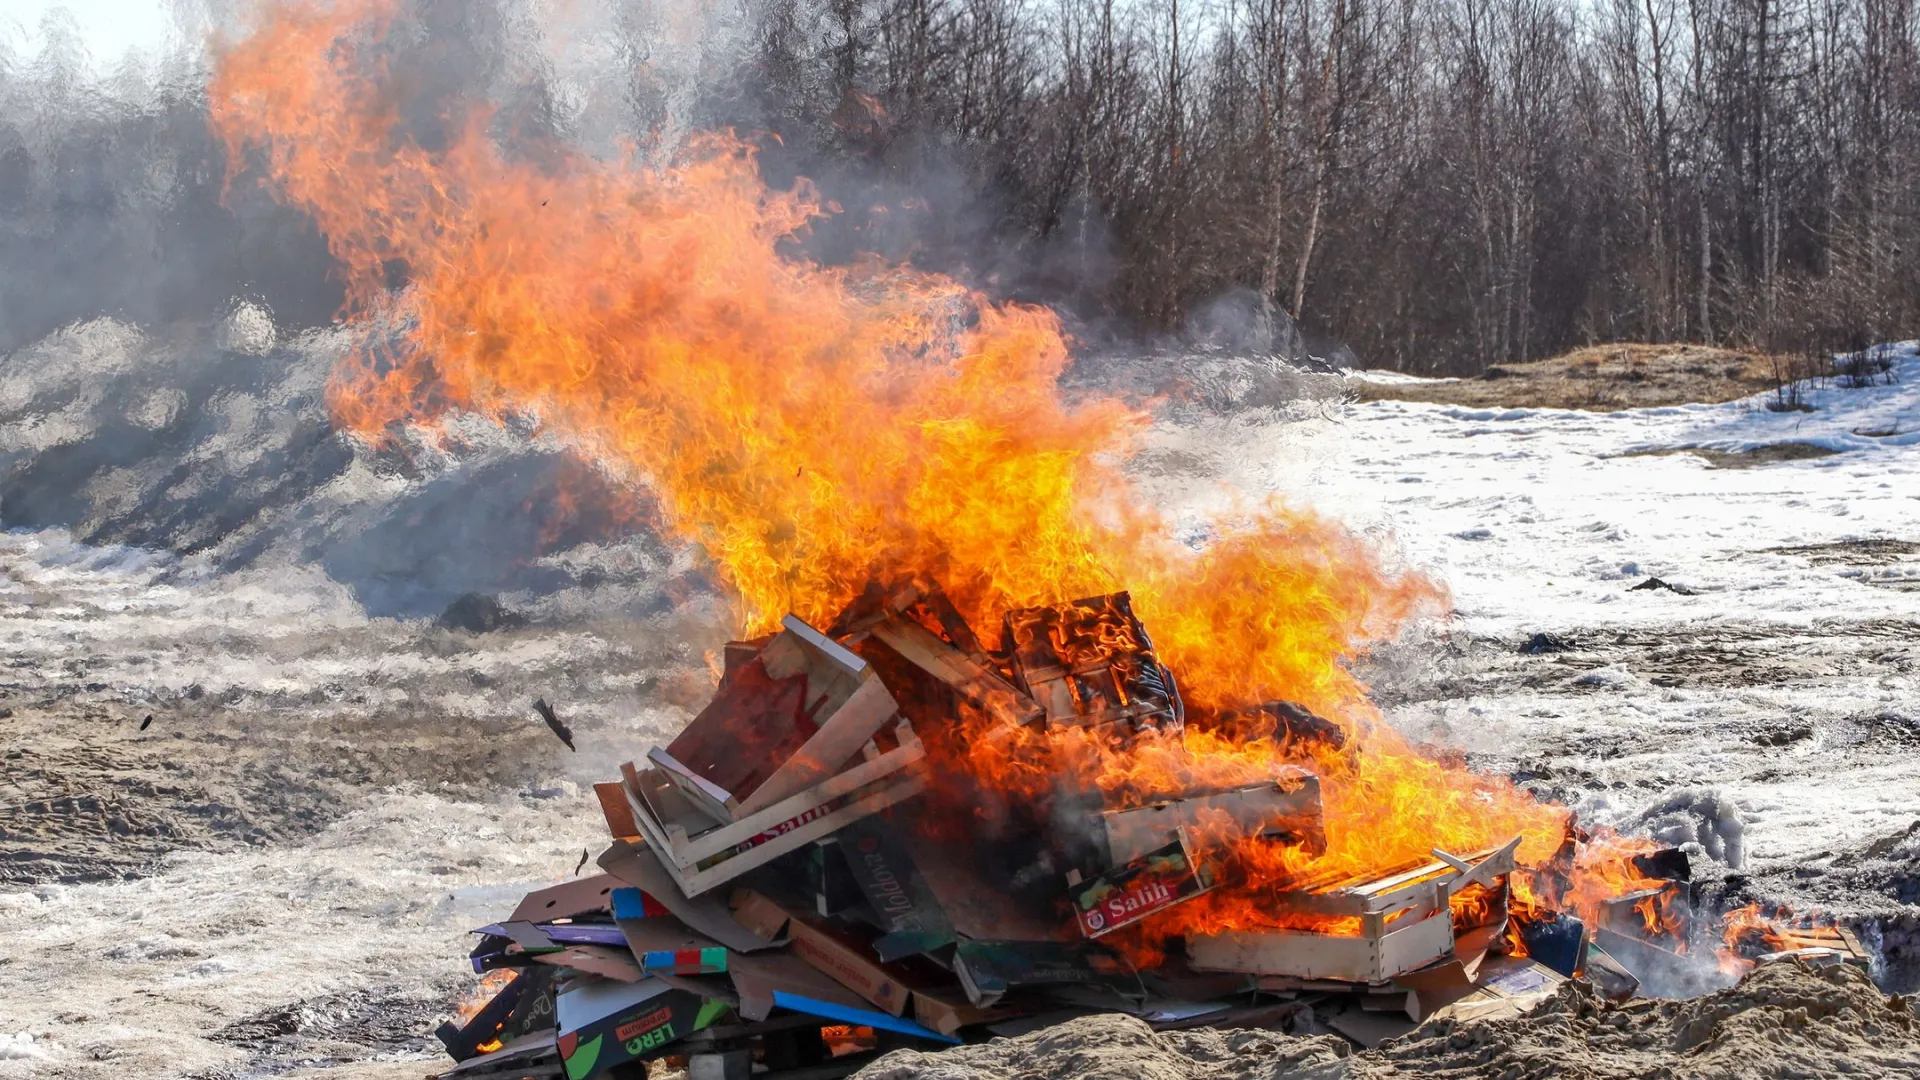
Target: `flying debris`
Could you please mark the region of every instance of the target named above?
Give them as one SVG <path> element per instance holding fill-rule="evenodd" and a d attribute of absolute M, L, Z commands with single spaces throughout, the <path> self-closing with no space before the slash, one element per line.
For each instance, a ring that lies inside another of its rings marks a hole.
<path fill-rule="evenodd" d="M 552 706 L 542 698 L 535 701 L 534 707 L 546 724 L 561 741 L 572 751 L 577 751 L 570 728 L 558 718 Z"/>
<path fill-rule="evenodd" d="M 151 724 L 153 720 L 152 714 L 147 714 L 138 727 L 140 731 L 146 731 Z"/>

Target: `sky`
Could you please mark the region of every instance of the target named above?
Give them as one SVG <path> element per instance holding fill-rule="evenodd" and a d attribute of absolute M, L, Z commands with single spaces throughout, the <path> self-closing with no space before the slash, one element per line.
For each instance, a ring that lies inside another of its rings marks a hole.
<path fill-rule="evenodd" d="M 95 65 L 108 68 L 117 64 L 132 48 L 156 53 L 176 31 L 170 4 L 165 0 L 0 0 L 0 34 L 11 40 L 18 53 L 30 56 L 38 52 L 44 40 L 40 30 L 45 16 L 63 7 L 76 23 Z"/>

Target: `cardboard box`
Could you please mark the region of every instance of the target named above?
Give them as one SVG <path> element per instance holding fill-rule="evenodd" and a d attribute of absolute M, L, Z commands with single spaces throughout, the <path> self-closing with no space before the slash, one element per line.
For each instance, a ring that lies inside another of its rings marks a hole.
<path fill-rule="evenodd" d="M 603 913 L 611 911 L 611 894 L 621 883 L 609 874 L 603 873 L 566 882 L 529 893 L 509 917 L 508 922 L 552 922 L 558 919 L 574 918 L 584 914 Z"/>
<path fill-rule="evenodd" d="M 599 857 L 599 865 L 615 877 L 668 909 L 674 917 L 690 928 L 737 952 L 749 952 L 770 947 L 773 943 L 759 938 L 735 921 L 725 904 L 713 896 L 689 897 L 680 893 L 654 852 L 645 847 L 617 841 Z"/>
<path fill-rule="evenodd" d="M 1431 1017 L 1449 1017 L 1459 1021 L 1502 1018 L 1522 1014 L 1554 993 L 1567 978 L 1530 958 L 1504 956 L 1489 958 L 1480 971 L 1472 991 L 1452 1002 L 1432 1011 Z"/>
<path fill-rule="evenodd" d="M 559 1034 L 557 1044 L 569 1080 L 588 1080 L 624 1063 L 661 1056 L 672 1043 L 721 1019 L 728 1011 L 724 1004 L 706 1002 L 653 978 L 630 984 L 594 980 L 562 989 L 555 1002 Z"/>
<path fill-rule="evenodd" d="M 1176 830 L 1172 842 L 1072 888 L 1070 896 L 1082 934 L 1090 938 L 1100 937 L 1203 894 L 1216 885 L 1211 869 L 1205 863 L 1196 863 L 1189 848 L 1187 830 Z"/>
<path fill-rule="evenodd" d="M 847 827 L 840 834 L 840 849 L 849 871 L 886 933 L 873 944 L 881 961 L 888 961 L 941 948 L 957 940 L 952 924 L 906 848 L 886 825 L 873 817 Z"/>
<path fill-rule="evenodd" d="M 1117 954 L 1091 942 L 990 941 L 963 939 L 956 946 L 953 967 L 971 1004 L 981 1008 L 993 1007 L 1007 991 L 1025 987 L 1074 985 L 1100 988 L 1120 996 L 1144 1001 L 1147 993 L 1134 969 Z"/>
<path fill-rule="evenodd" d="M 730 964 L 728 950 L 714 941 L 687 928 L 672 918 L 644 918 L 640 919 L 617 919 L 616 923 L 625 939 L 632 958 L 646 974 L 696 975 L 724 973 Z"/>

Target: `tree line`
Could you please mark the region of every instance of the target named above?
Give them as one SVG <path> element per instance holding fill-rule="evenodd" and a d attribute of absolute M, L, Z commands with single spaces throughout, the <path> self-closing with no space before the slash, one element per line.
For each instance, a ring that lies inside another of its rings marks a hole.
<path fill-rule="evenodd" d="M 1915 0 L 1215 0 L 821 0 L 758 0 L 751 8 L 750 91 L 763 122 L 816 153 L 881 174 L 935 156 L 961 173 L 968 207 L 989 217 L 988 233 L 1037 253 L 1010 281 L 1142 328 L 1177 328 L 1212 297 L 1244 289 L 1315 337 L 1347 344 L 1365 363 L 1420 372 L 1472 373 L 1598 341 L 1688 341 L 1776 351 L 1853 348 L 1920 330 L 1920 34 Z M 647 18 L 633 19 L 637 103 L 647 108 Z"/>
<path fill-rule="evenodd" d="M 1688 341 L 1783 353 L 1844 350 L 1920 332 L 1920 0 L 1072 0 L 729 0 L 722 20 L 691 30 L 686 0 L 606 0 L 613 56 L 585 80 L 541 67 L 527 0 L 412 0 L 391 69 L 408 72 L 424 116 L 459 100 L 492 100 L 502 137 L 655 140 L 718 124 L 763 134 L 762 166 L 774 184 L 806 174 L 843 209 L 805 241 L 815 258 L 845 262 L 870 251 L 960 273 L 994 293 L 1058 304 L 1076 323 L 1127 338 L 1183 330 L 1223 296 L 1249 297 L 1271 327 L 1351 349 L 1360 363 L 1426 373 L 1470 374 L 1600 341 Z M 72 319 L 110 312 L 144 322 L 199 316 L 236 294 L 264 300 L 291 326 L 324 322 L 341 296 L 313 226 L 250 183 L 228 191 L 192 56 L 169 57 L 160 71 L 90 83 L 76 30 L 51 20 L 37 56 L 0 52 L 0 268 L 0 348 L 14 348 Z"/>

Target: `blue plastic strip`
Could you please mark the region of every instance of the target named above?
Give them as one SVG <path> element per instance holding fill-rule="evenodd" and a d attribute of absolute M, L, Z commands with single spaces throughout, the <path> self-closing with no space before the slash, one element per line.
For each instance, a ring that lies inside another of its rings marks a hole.
<path fill-rule="evenodd" d="M 851 1025 L 874 1027 L 933 1041 L 956 1045 L 962 1042 L 959 1038 L 941 1034 L 916 1023 L 881 1012 L 855 1008 L 820 1001 L 784 991 L 776 990 L 772 994 L 775 1006 Z"/>

